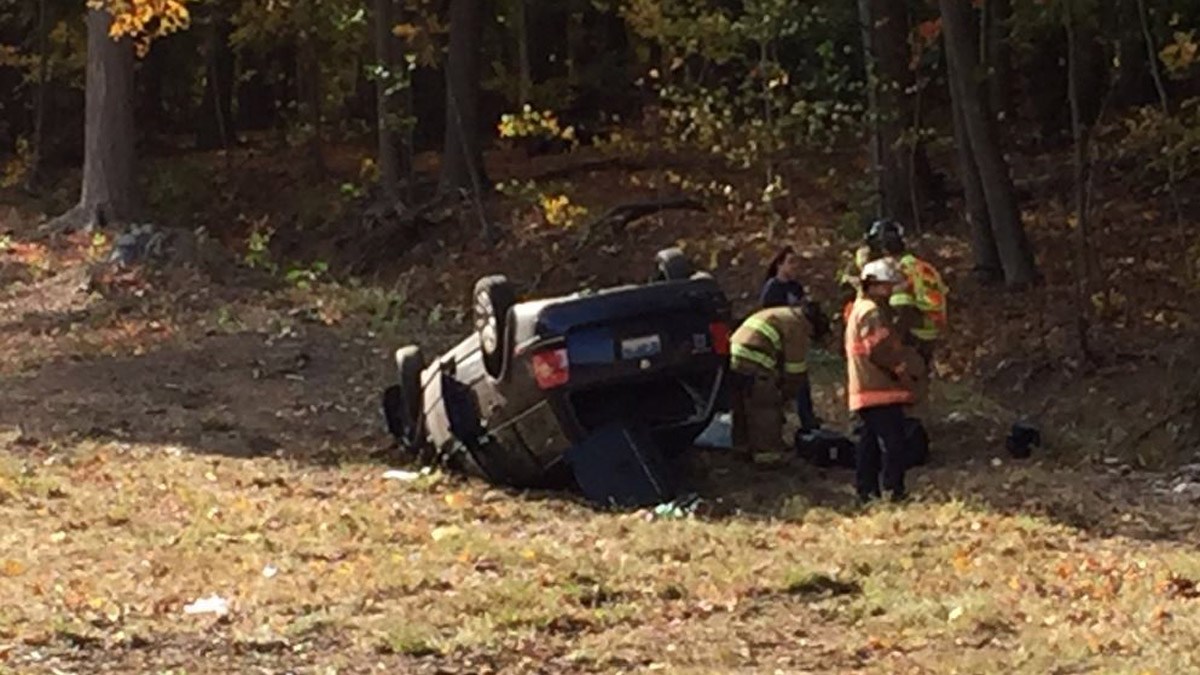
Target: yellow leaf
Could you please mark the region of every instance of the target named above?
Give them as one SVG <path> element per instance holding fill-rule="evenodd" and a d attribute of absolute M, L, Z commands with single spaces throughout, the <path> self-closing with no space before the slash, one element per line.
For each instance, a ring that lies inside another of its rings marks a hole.
<path fill-rule="evenodd" d="M 434 528 L 431 533 L 431 538 L 435 541 L 439 541 L 460 535 L 464 532 L 460 527 L 451 525 Z"/>
<path fill-rule="evenodd" d="M 464 492 L 454 492 L 445 495 L 444 500 L 449 507 L 456 509 L 461 509 L 466 508 L 469 504 L 469 498 Z"/>
<path fill-rule="evenodd" d="M 11 559 L 7 559 L 0 568 L 0 570 L 6 577 L 14 577 L 23 574 L 26 568 L 21 562 Z"/>
<path fill-rule="evenodd" d="M 410 40 L 418 35 L 421 30 L 416 26 L 409 23 L 396 24 L 392 29 L 393 35 L 401 39 Z"/>

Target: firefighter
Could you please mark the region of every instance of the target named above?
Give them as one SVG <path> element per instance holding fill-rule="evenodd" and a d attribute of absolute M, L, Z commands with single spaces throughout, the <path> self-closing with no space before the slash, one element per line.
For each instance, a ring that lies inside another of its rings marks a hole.
<path fill-rule="evenodd" d="M 860 500 L 865 503 L 881 497 L 880 472 L 883 478 L 882 484 L 896 502 L 906 497 L 904 476 L 909 460 L 905 446 L 905 406 L 913 404 L 918 378 L 918 356 L 912 346 L 908 345 L 887 315 L 888 299 L 906 282 L 897 264 L 886 258 L 865 264 L 860 277 L 862 293 L 854 303 L 845 331 L 845 348 L 848 366 L 848 406 L 859 418 L 863 426 L 856 450 L 856 488 Z"/>
<path fill-rule="evenodd" d="M 735 447 L 743 451 L 748 448 L 753 463 L 770 465 L 785 461 L 792 450 L 791 443 L 783 440 L 784 412 L 785 402 L 796 400 L 798 392 L 807 385 L 807 352 L 813 340 L 822 341 L 829 332 L 828 320 L 815 302 L 808 301 L 799 306 L 786 306 L 761 309 L 746 319 L 731 337 L 730 369 L 733 380 L 733 434 Z"/>
<path fill-rule="evenodd" d="M 878 257 L 867 243 L 858 247 L 852 255 L 847 255 L 848 260 L 843 268 L 839 281 L 843 291 L 842 300 L 842 316 L 844 322 L 848 319 L 851 309 L 856 299 L 861 296 L 860 277 L 862 268 L 869 262 Z"/>
<path fill-rule="evenodd" d="M 898 288 L 891 298 L 889 304 L 895 312 L 898 324 L 906 340 L 918 349 L 927 366 L 931 368 L 937 343 L 947 326 L 947 289 L 938 270 L 931 264 L 912 253 L 905 243 L 903 226 L 892 220 L 875 221 L 868 233 L 868 243 L 875 257 L 886 257 L 895 261 L 905 279 L 905 284 Z"/>
<path fill-rule="evenodd" d="M 792 246 L 784 246 L 770 262 L 760 295 L 760 307 L 765 308 L 784 306 L 802 306 L 806 299 L 806 292 L 799 280 L 802 259 Z M 810 383 L 806 381 L 800 387 L 796 397 L 796 409 L 800 422 L 802 431 L 810 431 L 820 428 L 822 422 L 815 413 Z"/>

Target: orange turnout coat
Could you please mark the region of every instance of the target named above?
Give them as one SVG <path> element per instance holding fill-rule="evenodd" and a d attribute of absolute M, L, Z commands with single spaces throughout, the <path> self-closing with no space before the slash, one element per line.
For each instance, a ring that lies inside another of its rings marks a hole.
<path fill-rule="evenodd" d="M 875 301 L 867 297 L 859 297 L 851 308 L 845 330 L 845 348 L 848 366 L 848 404 L 851 411 L 896 404 L 909 405 L 915 401 L 914 387 L 919 374 L 913 364 L 919 357 L 913 348 L 905 345 L 902 337 Z"/>

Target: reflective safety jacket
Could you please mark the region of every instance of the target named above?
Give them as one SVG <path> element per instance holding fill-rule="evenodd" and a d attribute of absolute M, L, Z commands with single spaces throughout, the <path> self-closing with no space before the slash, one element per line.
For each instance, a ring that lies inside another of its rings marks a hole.
<path fill-rule="evenodd" d="M 786 306 L 762 309 L 746 319 L 731 337 L 731 357 L 730 366 L 733 371 L 747 375 L 760 376 L 778 375 L 785 377 L 798 378 L 807 374 L 807 354 L 811 341 L 812 328 L 799 307 Z"/>
<path fill-rule="evenodd" d="M 851 412 L 866 408 L 897 404 L 907 405 L 914 402 L 915 371 L 913 357 L 917 355 L 913 348 L 905 345 L 899 333 L 872 299 L 865 297 L 855 300 L 845 332 L 845 348 L 848 366 L 848 402 Z"/>
<path fill-rule="evenodd" d="M 906 286 L 896 291 L 890 298 L 890 305 L 902 317 L 906 314 L 911 314 L 913 318 L 901 324 L 917 339 L 925 341 L 937 340 L 945 330 L 948 322 L 947 297 L 949 291 L 937 269 L 929 263 L 909 253 L 899 259 L 899 266 L 907 281 Z"/>

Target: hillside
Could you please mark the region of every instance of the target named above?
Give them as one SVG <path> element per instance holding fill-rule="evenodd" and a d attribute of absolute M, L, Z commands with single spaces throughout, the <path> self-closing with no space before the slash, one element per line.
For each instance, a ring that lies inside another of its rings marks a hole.
<path fill-rule="evenodd" d="M 682 241 L 746 307 L 771 248 L 762 223 L 717 209 L 644 219 L 617 233 L 596 233 L 576 261 L 554 263 L 585 231 L 541 224 L 516 200 L 488 206 L 507 227 L 495 249 L 482 248 L 471 212 L 398 238 L 390 249 L 346 243 L 385 235 L 324 214 L 303 229 L 293 227 L 320 194 L 337 193 L 339 176 L 303 193 L 285 161 L 270 173 L 252 172 L 184 187 L 158 211 L 165 226 L 207 224 L 214 240 L 191 261 L 94 274 L 112 239 L 46 236 L 28 210 L 10 212 L 0 275 L 4 340 L 0 395 L 0 514 L 7 524 L 0 564 L 0 668 L 18 672 L 251 672 L 955 672 L 1186 672 L 1195 666 L 1200 564 L 1191 544 L 1200 531 L 1194 505 L 1199 477 L 1177 468 L 1195 448 L 1193 294 L 1139 246 L 1163 250 L 1173 226 L 1146 218 L 1135 242 L 1120 227 L 1145 209 L 1123 201 L 1105 211 L 1096 237 L 1125 308 L 1099 317 L 1093 346 L 1104 359 L 1088 365 L 1074 345 L 1066 219 L 1047 193 L 1029 213 L 1048 283 L 1020 293 L 972 285 L 962 240 L 945 230 L 919 238 L 917 248 L 943 266 L 954 289 L 954 336 L 936 391 L 933 466 L 914 472 L 914 505 L 855 509 L 847 473 L 796 465 L 783 472 L 760 473 L 718 453 L 698 453 L 690 471 L 703 506 L 688 519 L 599 512 L 562 493 L 513 493 L 438 472 L 409 481 L 384 479 L 385 469 L 403 464 L 382 434 L 376 403 L 392 347 L 413 340 L 437 348 L 461 334 L 468 288 L 476 276 L 500 270 L 526 285 L 551 266 L 538 293 L 641 279 L 656 248 Z M 849 246 L 832 186 L 806 181 L 798 166 L 789 223 L 776 237 L 798 245 L 811 260 L 810 286 L 831 299 L 839 252 Z M 570 199 L 595 213 L 619 201 L 654 197 L 653 170 L 625 167 L 570 175 Z M 1007 425 L 1025 414 L 1041 422 L 1049 442 L 1030 462 L 1015 462 L 1002 453 Z M 815 374 L 821 413 L 837 420 L 839 369 L 828 361 Z M 247 222 L 280 227 L 267 250 L 246 251 Z M 184 607 L 213 593 L 229 603 L 227 615 L 186 614 Z M 533 173 L 588 159 L 572 156 L 512 164 Z M 493 177 L 511 177 L 496 156 Z M 192 155 L 185 166 L 220 160 Z"/>

